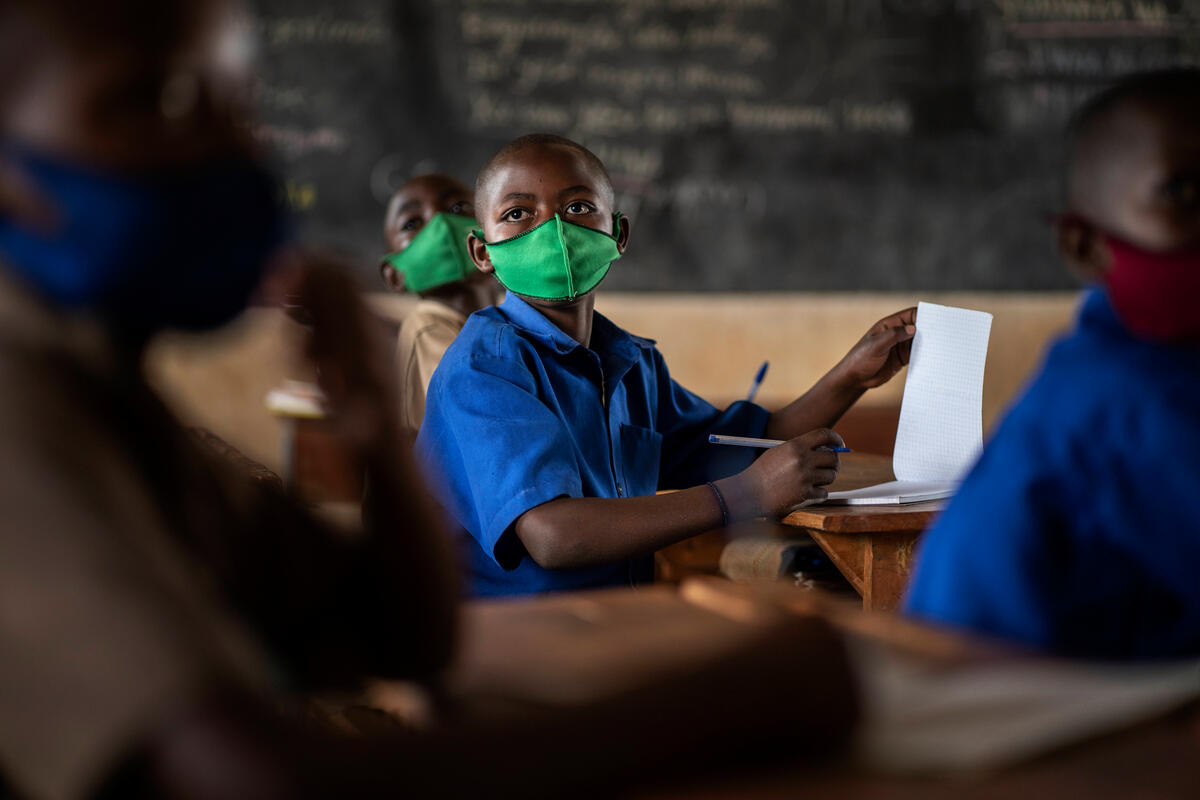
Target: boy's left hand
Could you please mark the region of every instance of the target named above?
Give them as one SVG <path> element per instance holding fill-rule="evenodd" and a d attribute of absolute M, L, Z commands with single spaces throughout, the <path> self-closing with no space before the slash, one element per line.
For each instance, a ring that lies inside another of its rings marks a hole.
<path fill-rule="evenodd" d="M 834 369 L 847 388 L 862 390 L 878 387 L 890 380 L 909 360 L 912 339 L 915 334 L 916 307 L 910 307 L 877 321 Z"/>

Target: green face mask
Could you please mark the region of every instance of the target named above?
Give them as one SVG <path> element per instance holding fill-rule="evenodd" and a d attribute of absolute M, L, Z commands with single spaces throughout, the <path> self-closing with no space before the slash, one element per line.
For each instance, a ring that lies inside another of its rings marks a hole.
<path fill-rule="evenodd" d="M 411 241 L 403 251 L 387 255 L 384 260 L 404 276 L 406 288 L 416 292 L 421 292 L 443 285 L 464 280 L 477 271 L 470 256 L 467 244 L 467 235 L 479 224 L 474 218 L 445 212 L 438 212 Z"/>
<path fill-rule="evenodd" d="M 507 290 L 533 298 L 548 300 L 572 300 L 594 289 L 606 275 L 612 262 L 620 257 L 615 236 L 564 220 L 557 213 L 553 218 L 531 229 L 503 241 L 486 243 L 481 230 L 474 233 L 485 245 L 498 280 Z M 613 231 L 619 232 L 620 213 L 613 214 Z"/>

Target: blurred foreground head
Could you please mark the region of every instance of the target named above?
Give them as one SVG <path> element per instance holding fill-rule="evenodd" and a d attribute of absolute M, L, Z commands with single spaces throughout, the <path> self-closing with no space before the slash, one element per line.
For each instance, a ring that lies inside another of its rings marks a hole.
<path fill-rule="evenodd" d="M 276 187 L 251 156 L 245 116 L 253 51 L 251 31 L 238 5 L 227 0 L 114 0 L 99 4 L 64 0 L 8 0 L 0 5 L 0 273 L 16 277 L 53 306 L 97 315 L 111 326 L 144 335 L 165 327 L 203 329 L 224 323 L 244 307 L 282 233 L 283 223 Z"/>
<path fill-rule="evenodd" d="M 1149 341 L 1200 344 L 1200 185 L 1200 70 L 1187 68 L 1129 75 L 1092 98 L 1077 112 L 1069 130 L 1068 211 L 1058 225 L 1059 248 L 1068 265 L 1087 280 L 1104 285 L 1116 313 L 1131 333 Z"/>

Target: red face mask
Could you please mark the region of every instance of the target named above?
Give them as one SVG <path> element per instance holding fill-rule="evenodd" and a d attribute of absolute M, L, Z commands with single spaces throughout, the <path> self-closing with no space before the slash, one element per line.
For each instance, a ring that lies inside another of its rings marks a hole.
<path fill-rule="evenodd" d="M 1139 338 L 1155 342 L 1200 344 L 1200 247 L 1162 253 L 1148 251 L 1111 235 L 1104 234 L 1114 261 L 1104 279 L 1111 302 L 1118 317 L 1130 332 Z"/>

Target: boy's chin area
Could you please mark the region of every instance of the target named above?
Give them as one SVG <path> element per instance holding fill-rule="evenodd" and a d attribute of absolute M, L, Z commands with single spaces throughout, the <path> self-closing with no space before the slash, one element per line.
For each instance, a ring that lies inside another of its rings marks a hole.
<path fill-rule="evenodd" d="M 511 292 L 530 305 L 553 310 L 567 310 L 584 305 L 593 306 L 597 290 L 593 289 L 572 299 L 548 299 L 533 297 L 515 292 Z"/>

